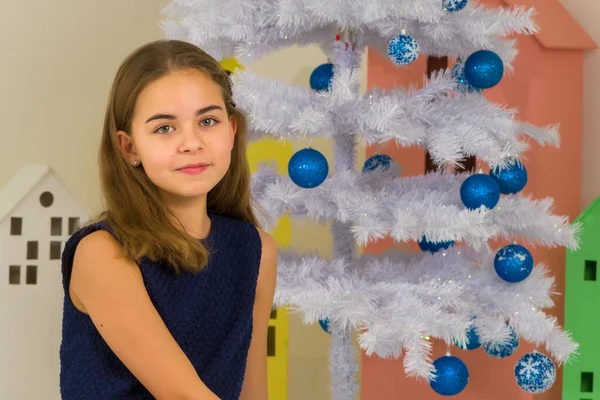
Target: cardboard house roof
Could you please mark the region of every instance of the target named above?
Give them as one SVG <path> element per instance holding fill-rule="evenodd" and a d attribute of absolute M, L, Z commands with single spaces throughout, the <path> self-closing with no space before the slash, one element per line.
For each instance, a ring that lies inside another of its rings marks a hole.
<path fill-rule="evenodd" d="M 578 222 L 582 223 L 585 221 L 586 217 L 592 214 L 597 213 L 600 211 L 600 196 L 599 196 L 582 212 L 574 222 Z"/>
<path fill-rule="evenodd" d="M 0 222 L 2 222 L 10 213 L 31 191 L 50 171 L 49 165 L 30 164 L 22 167 L 7 183 L 0 192 Z"/>
<path fill-rule="evenodd" d="M 558 0 L 501 0 L 507 5 L 512 7 L 521 6 L 528 8 L 534 8 L 536 12 L 534 20 L 538 28 L 538 32 L 534 36 L 544 48 L 559 50 L 584 50 L 597 49 L 598 46 L 591 37 Z"/>

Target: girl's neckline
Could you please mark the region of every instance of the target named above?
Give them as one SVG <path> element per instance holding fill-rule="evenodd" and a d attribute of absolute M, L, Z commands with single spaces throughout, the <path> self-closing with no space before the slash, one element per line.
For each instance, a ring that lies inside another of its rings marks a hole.
<path fill-rule="evenodd" d="M 214 234 L 217 217 L 214 213 L 210 212 L 207 213 L 207 214 L 210 221 L 210 225 L 209 230 L 207 234 L 204 238 L 196 238 L 194 239 L 199 240 L 203 242 L 208 240 L 211 239 Z"/>

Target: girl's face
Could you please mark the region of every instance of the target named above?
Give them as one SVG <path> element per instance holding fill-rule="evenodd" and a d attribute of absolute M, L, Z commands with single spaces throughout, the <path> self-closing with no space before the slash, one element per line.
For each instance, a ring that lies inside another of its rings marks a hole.
<path fill-rule="evenodd" d="M 143 168 L 150 179 L 167 199 L 175 201 L 204 197 L 224 177 L 230 165 L 236 130 L 235 119 L 227 114 L 220 86 L 203 73 L 194 69 L 186 69 L 173 72 L 151 83 L 142 90 L 138 97 L 134 111 L 131 136 L 121 131 L 117 133 L 120 147 L 130 163 L 139 162 L 137 168 Z"/>

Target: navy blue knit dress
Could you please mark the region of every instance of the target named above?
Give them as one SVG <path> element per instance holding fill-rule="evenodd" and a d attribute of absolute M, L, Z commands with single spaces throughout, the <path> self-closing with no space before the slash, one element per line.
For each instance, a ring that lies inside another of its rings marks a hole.
<path fill-rule="evenodd" d="M 152 301 L 168 328 L 195 368 L 203 382 L 222 400 L 238 400 L 241 391 L 252 332 L 252 316 L 262 247 L 258 230 L 251 224 L 211 213 L 211 230 L 204 242 L 211 253 L 207 267 L 198 274 L 184 273 L 176 275 L 173 270 L 162 264 L 143 260 L 139 264 L 146 288 Z M 76 309 L 69 296 L 69 285 L 75 249 L 81 239 L 90 233 L 100 229 L 111 231 L 105 221 L 81 228 L 67 241 L 62 258 L 63 284 L 65 293 L 60 354 L 61 369 L 60 384 L 62 400 L 96 400 L 153 399 L 153 397 L 117 357 L 99 334 L 89 316 Z"/>

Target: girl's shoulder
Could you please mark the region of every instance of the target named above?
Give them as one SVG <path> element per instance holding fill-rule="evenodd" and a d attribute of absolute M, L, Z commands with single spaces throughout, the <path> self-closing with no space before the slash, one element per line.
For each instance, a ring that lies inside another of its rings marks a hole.
<path fill-rule="evenodd" d="M 98 260 L 110 255 L 114 258 L 120 258 L 113 255 L 120 254 L 122 249 L 119 242 L 116 239 L 108 223 L 104 220 L 89 222 L 82 226 L 73 233 L 66 242 L 62 253 L 61 268 L 63 279 L 63 286 L 66 292 L 69 293 L 70 286 L 76 255 L 82 260 L 86 260 L 85 265 L 90 264 L 88 260 Z"/>
<path fill-rule="evenodd" d="M 63 252 L 63 258 L 66 256 L 72 256 L 78 246 L 83 239 L 93 234 L 92 237 L 108 237 L 109 235 L 116 240 L 116 236 L 110 226 L 107 220 L 103 219 L 99 219 L 90 221 L 78 228 L 67 240 Z M 96 239 L 88 240 L 85 242 L 95 241 Z"/>

